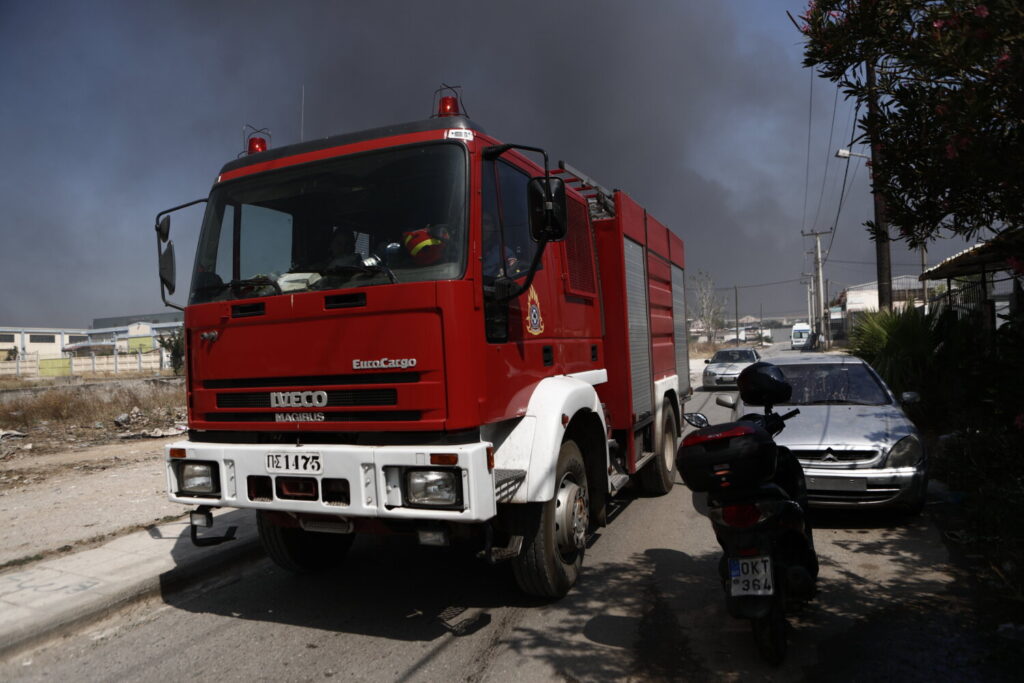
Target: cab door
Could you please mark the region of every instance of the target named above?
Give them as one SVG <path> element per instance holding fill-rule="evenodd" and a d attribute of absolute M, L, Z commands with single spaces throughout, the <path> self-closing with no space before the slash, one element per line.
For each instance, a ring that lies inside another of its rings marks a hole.
<path fill-rule="evenodd" d="M 500 277 L 507 277 L 521 284 L 525 282 L 529 267 L 539 246 L 530 236 L 527 189 L 531 174 L 527 169 L 505 158 L 484 161 L 481 166 L 482 232 L 481 248 L 484 296 L 484 321 L 487 346 L 484 371 L 486 388 L 481 400 L 484 423 L 524 413 L 534 384 L 545 377 L 561 373 L 560 363 L 556 353 L 552 319 L 559 307 L 555 277 L 558 270 L 554 245 L 549 244 L 531 285 L 524 293 L 507 302 L 497 301 L 493 295 L 493 282 Z"/>

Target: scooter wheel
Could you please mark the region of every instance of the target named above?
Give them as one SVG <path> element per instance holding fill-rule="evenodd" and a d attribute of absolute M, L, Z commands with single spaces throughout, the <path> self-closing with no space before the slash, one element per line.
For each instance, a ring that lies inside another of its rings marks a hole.
<path fill-rule="evenodd" d="M 784 661 L 787 652 L 788 634 L 788 624 L 785 617 L 783 605 L 780 600 L 774 600 L 769 612 L 766 616 L 752 620 L 753 632 L 760 656 L 771 665 L 778 666 Z"/>

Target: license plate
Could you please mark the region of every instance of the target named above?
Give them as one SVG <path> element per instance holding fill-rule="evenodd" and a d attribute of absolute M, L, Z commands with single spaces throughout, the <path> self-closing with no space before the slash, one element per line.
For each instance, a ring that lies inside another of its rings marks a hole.
<path fill-rule="evenodd" d="M 318 474 L 322 472 L 322 462 L 320 453 L 267 453 L 266 458 L 266 468 L 269 473 L 280 474 Z"/>
<path fill-rule="evenodd" d="M 770 555 L 745 558 L 728 558 L 731 581 L 731 596 L 754 595 L 772 595 L 774 591 L 774 583 Z"/>
<path fill-rule="evenodd" d="M 806 479 L 806 486 L 808 490 L 819 490 L 850 491 L 855 492 L 862 491 L 866 491 L 866 480 L 862 478 L 844 478 L 832 476 L 826 477 L 807 476 Z"/>

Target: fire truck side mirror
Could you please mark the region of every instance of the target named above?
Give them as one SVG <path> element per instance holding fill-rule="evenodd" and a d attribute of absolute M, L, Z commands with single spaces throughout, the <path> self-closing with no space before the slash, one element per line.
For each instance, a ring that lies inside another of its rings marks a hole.
<path fill-rule="evenodd" d="M 170 223 L 170 216 L 166 214 L 159 222 L 156 227 L 157 234 L 158 238 L 161 243 L 166 243 L 169 237 Z"/>
<path fill-rule="evenodd" d="M 527 187 L 531 237 L 535 242 L 558 241 L 564 239 L 567 231 L 565 187 L 562 179 L 553 177 L 535 177 L 530 180 Z"/>
<path fill-rule="evenodd" d="M 159 275 L 162 286 L 166 289 L 168 295 L 173 295 L 175 291 L 176 269 L 173 241 L 169 241 L 165 249 L 159 254 Z"/>

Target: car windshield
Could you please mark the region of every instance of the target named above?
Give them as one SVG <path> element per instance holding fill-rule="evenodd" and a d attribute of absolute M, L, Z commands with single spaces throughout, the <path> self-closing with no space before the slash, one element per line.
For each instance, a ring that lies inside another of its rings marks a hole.
<path fill-rule="evenodd" d="M 826 404 L 849 404 L 882 405 L 890 402 L 888 394 L 873 374 L 863 364 L 801 364 L 780 366 L 786 380 L 792 387 L 792 398 L 786 404 L 801 405 Z"/>
<path fill-rule="evenodd" d="M 190 300 L 191 304 L 288 293 L 459 278 L 465 271 L 467 232 L 465 226 L 467 174 L 464 149 L 460 145 L 444 143 L 377 151 L 240 179 L 217 187 L 211 194 L 200 239 Z"/>
<path fill-rule="evenodd" d="M 752 350 L 723 350 L 715 353 L 711 360 L 711 363 L 721 364 L 732 363 L 753 363 L 756 359 Z"/>

